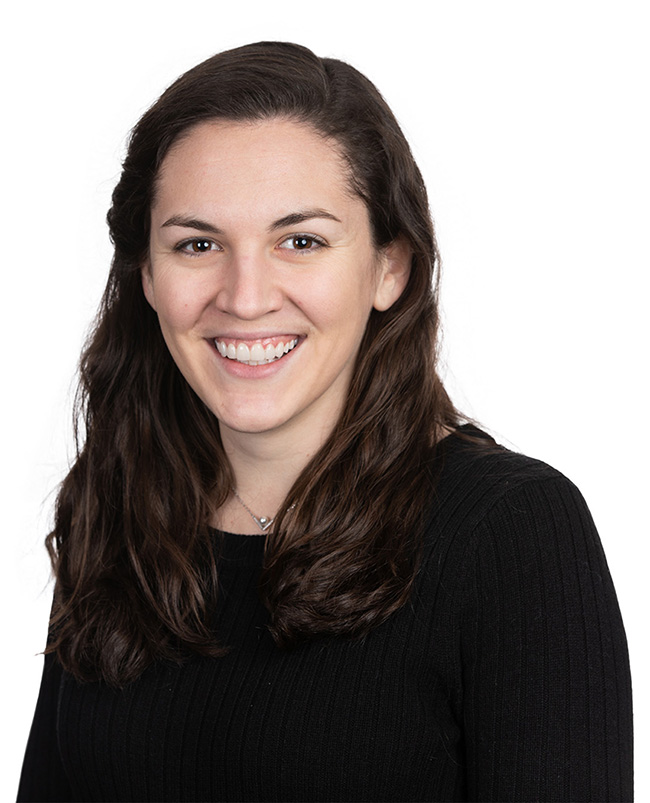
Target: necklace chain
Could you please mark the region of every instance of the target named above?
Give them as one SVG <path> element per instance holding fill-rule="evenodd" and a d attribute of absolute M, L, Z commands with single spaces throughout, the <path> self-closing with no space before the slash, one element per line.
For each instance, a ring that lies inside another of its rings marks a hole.
<path fill-rule="evenodd" d="M 248 513 L 259 528 L 264 533 L 270 528 L 275 520 L 275 517 L 259 516 L 261 517 L 256 516 L 240 496 L 233 486 L 232 491 L 236 498 L 242 506 Z"/>

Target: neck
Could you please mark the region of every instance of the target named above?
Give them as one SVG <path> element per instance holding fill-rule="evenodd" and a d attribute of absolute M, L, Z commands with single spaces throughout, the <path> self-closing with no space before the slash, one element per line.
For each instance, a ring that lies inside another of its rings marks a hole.
<path fill-rule="evenodd" d="M 274 518 L 280 509 L 289 491 L 302 471 L 327 438 L 328 432 L 312 432 L 307 436 L 293 437 L 277 431 L 262 433 L 240 433 L 221 426 L 221 434 L 224 450 L 233 470 L 235 481 L 234 486 L 241 499 L 256 516 Z M 225 530 L 245 534 L 260 534 L 259 528 L 235 496 L 231 496 L 216 514 L 215 525 Z"/>

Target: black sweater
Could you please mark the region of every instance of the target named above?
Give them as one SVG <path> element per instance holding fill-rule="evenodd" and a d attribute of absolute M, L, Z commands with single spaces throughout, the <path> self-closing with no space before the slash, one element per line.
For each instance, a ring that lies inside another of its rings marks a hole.
<path fill-rule="evenodd" d="M 196 658 L 180 667 L 159 663 L 121 692 L 99 684 L 78 684 L 48 655 L 24 765 L 19 801 L 628 801 L 632 799 L 631 691 L 625 635 L 602 548 L 582 496 L 569 481 L 548 466 L 510 452 L 486 452 L 452 435 L 439 452 L 444 463 L 428 522 L 424 563 L 411 601 L 362 641 L 320 640 L 286 652 L 276 648 L 266 629 L 267 615 L 256 594 L 264 538 L 222 535 L 224 552 L 220 567 L 224 591 L 217 624 L 219 638 L 234 648 L 219 660 Z"/>

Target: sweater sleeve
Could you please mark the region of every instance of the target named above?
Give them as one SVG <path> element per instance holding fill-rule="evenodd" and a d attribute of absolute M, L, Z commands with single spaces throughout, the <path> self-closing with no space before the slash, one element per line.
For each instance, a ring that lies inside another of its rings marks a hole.
<path fill-rule="evenodd" d="M 18 792 L 18 803 L 61 801 L 70 801 L 74 799 L 59 753 L 57 737 L 57 702 L 62 670 L 54 655 L 46 655 L 41 684 L 34 718 L 27 745 Z"/>
<path fill-rule="evenodd" d="M 594 523 L 578 490 L 560 474 L 541 480 L 529 481 L 505 493 L 476 531 L 475 565 L 466 594 L 461 645 L 464 664 L 463 712 L 466 737 L 468 800 L 476 801 L 632 801 L 632 721 L 631 688 L 626 639 L 613 585 Z"/>

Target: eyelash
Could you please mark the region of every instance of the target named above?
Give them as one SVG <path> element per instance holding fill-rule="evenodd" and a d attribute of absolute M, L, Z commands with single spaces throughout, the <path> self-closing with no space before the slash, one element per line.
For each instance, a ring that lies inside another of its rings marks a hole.
<path fill-rule="evenodd" d="M 288 248 L 282 249 L 298 252 L 312 253 L 322 248 L 327 247 L 327 243 L 323 239 L 316 235 L 308 234 L 293 234 L 282 240 L 280 245 L 289 241 L 302 240 L 310 241 L 315 247 L 309 248 Z"/>
<path fill-rule="evenodd" d="M 198 257 L 216 250 L 223 250 L 212 239 L 197 237 L 187 239 L 180 242 L 174 247 L 174 251 L 185 254 L 191 257 Z M 313 247 L 309 248 L 282 248 L 282 250 L 309 253 L 313 253 L 319 249 L 327 247 L 327 242 L 317 235 L 309 234 L 293 234 L 283 239 L 278 247 L 289 241 L 304 240 L 310 241 Z M 209 244 L 210 248 L 203 251 L 193 251 L 189 248 L 199 243 Z"/>
<path fill-rule="evenodd" d="M 199 237 L 183 240 L 173 247 L 175 252 L 183 253 L 191 257 L 198 257 L 217 249 L 213 249 L 212 247 L 217 245 L 215 242 L 207 238 L 202 238 Z M 210 244 L 210 249 L 203 251 L 193 251 L 189 250 L 189 247 L 199 243 Z"/>

